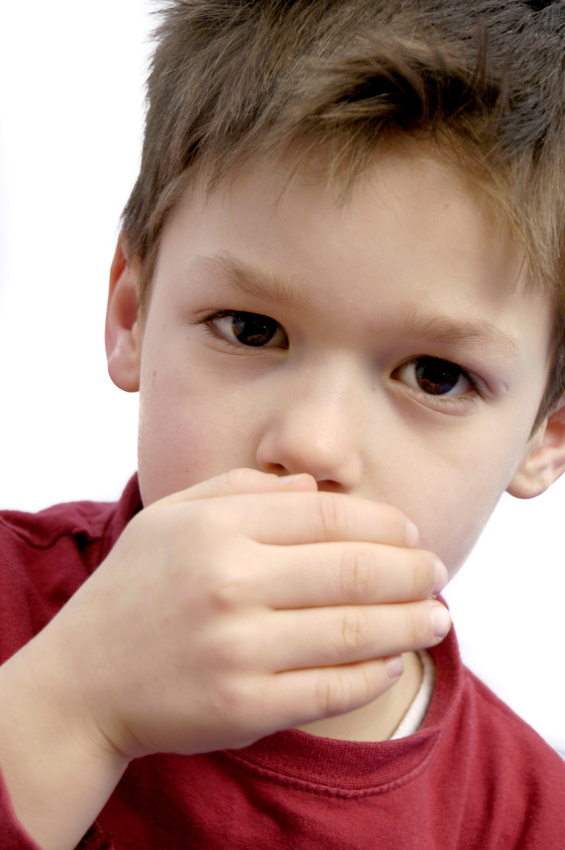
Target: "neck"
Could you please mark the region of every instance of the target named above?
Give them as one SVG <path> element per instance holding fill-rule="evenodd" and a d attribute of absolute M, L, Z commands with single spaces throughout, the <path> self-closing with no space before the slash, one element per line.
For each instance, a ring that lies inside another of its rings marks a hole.
<path fill-rule="evenodd" d="M 302 731 L 319 736 L 343 740 L 373 742 L 388 740 L 394 733 L 414 699 L 422 682 L 422 664 L 416 653 L 408 653 L 404 655 L 405 669 L 399 680 L 390 688 L 370 703 L 349 713 L 321 720 L 301 727 Z"/>

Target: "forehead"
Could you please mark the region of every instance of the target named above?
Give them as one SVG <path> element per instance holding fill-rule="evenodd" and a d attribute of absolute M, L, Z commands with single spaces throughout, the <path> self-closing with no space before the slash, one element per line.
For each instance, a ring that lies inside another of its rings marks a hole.
<path fill-rule="evenodd" d="M 156 284 L 167 268 L 185 286 L 195 280 L 218 278 L 250 295 L 266 294 L 274 301 L 291 300 L 296 306 L 305 307 L 310 299 L 330 293 L 339 294 L 339 308 L 359 313 L 360 302 L 375 303 L 385 290 L 398 306 L 411 307 L 411 320 L 390 317 L 389 327 L 422 328 L 443 311 L 468 324 L 485 313 L 492 324 L 502 319 L 510 306 L 523 302 L 539 303 L 542 297 L 529 289 L 522 250 L 505 223 L 485 201 L 485 196 L 450 165 L 421 146 L 405 147 L 379 153 L 345 194 L 341 183 L 332 184 L 316 162 L 300 169 L 259 163 L 251 170 L 243 171 L 212 192 L 199 191 L 187 196 L 164 230 L 157 266 Z M 443 321 L 443 337 L 455 332 L 453 322 Z M 544 303 L 544 316 L 549 327 L 549 307 Z"/>
<path fill-rule="evenodd" d="M 355 247 L 359 255 L 370 255 L 373 247 L 382 249 L 378 243 L 391 242 L 386 255 L 394 256 L 394 248 L 409 238 L 415 252 L 430 249 L 438 261 L 458 253 L 460 262 L 476 269 L 482 263 L 503 264 L 518 287 L 524 283 L 522 248 L 511 236 L 507 222 L 486 202 L 484 192 L 444 160 L 430 154 L 423 144 L 404 145 L 389 151 L 375 153 L 370 163 L 350 185 L 343 178 L 329 180 L 325 156 L 303 162 L 296 168 L 290 162 L 274 164 L 259 162 L 251 169 L 241 170 L 210 192 L 200 186 L 186 194 L 165 228 L 160 254 L 170 252 L 173 232 L 183 242 L 191 232 L 207 242 L 216 239 L 235 244 L 241 251 L 258 250 L 269 239 L 268 251 L 272 253 L 277 242 L 291 243 L 295 250 L 284 257 L 290 266 L 296 251 L 314 239 L 337 251 L 346 245 Z M 401 258 L 406 265 L 410 265 L 410 253 Z"/>

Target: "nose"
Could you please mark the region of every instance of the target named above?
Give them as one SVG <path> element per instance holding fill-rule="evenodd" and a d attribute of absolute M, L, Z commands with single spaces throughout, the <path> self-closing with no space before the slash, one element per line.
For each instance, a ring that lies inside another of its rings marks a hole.
<path fill-rule="evenodd" d="M 327 360 L 303 370 L 294 370 L 278 388 L 276 401 L 262 431 L 257 451 L 257 465 L 263 471 L 284 475 L 307 472 L 317 480 L 319 488 L 342 492 L 351 492 L 360 485 L 363 467 L 363 452 L 362 439 L 366 418 L 362 384 L 350 368 L 338 368 Z"/>

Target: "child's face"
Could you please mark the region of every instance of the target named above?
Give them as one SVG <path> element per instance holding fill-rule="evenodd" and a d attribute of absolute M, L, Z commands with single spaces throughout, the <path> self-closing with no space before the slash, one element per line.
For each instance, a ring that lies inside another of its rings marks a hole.
<path fill-rule="evenodd" d="M 193 199 L 178 210 L 164 231 L 145 326 L 134 325 L 133 336 L 138 347 L 141 400 L 139 474 L 144 504 L 230 469 L 244 466 L 281 474 L 310 472 L 321 487 L 397 505 L 419 527 L 422 547 L 438 553 L 452 573 L 464 560 L 496 503 L 530 449 L 530 433 L 547 380 L 551 321 L 549 305 L 525 288 L 518 255 L 452 171 L 433 159 L 398 153 L 384 154 L 359 182 L 341 208 L 322 180 L 299 178 L 286 189 L 287 177 L 266 169 L 248 172 L 208 199 Z"/>

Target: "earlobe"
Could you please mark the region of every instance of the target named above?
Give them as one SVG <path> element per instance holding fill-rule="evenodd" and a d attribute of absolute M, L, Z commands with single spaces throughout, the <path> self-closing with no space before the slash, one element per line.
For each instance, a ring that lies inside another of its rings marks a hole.
<path fill-rule="evenodd" d="M 565 397 L 557 408 L 545 419 L 531 439 L 526 452 L 507 490 L 513 496 L 525 499 L 534 497 L 544 492 L 565 472 Z"/>
<path fill-rule="evenodd" d="M 117 246 L 110 272 L 110 283 L 106 317 L 105 338 L 108 372 L 114 384 L 124 391 L 135 392 L 139 387 L 142 332 L 139 320 L 139 310 L 138 287 L 140 264 L 139 259 L 127 260 L 121 239 Z"/>

